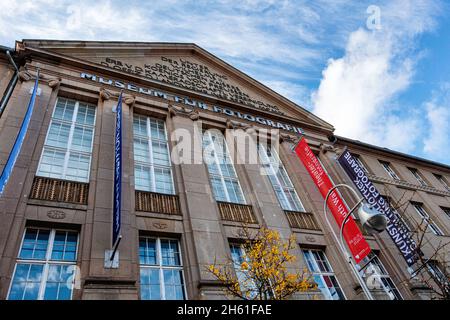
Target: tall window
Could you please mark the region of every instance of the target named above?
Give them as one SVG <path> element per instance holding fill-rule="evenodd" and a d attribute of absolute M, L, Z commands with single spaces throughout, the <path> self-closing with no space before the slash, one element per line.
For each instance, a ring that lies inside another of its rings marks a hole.
<path fill-rule="evenodd" d="M 77 181 L 82 182 L 88 182 L 92 150 L 94 131 L 96 107 L 82 102 L 59 97 L 57 101 L 47 134 L 43 150 L 37 172 L 38 176 Z"/>
<path fill-rule="evenodd" d="M 442 184 L 447 191 L 450 191 L 450 187 L 449 185 L 443 176 L 438 174 L 434 174 L 435 178 Z"/>
<path fill-rule="evenodd" d="M 316 283 L 324 296 L 326 300 L 345 300 L 345 297 L 334 274 L 334 272 L 325 255 L 324 251 L 320 250 L 308 250 L 304 249 L 303 252 L 309 270 L 312 274 Z"/>
<path fill-rule="evenodd" d="M 186 298 L 185 294 L 183 270 L 179 243 L 177 240 L 160 238 L 144 237 L 139 237 L 139 244 L 140 272 L 140 281 L 141 299 L 146 300 L 182 300 Z"/>
<path fill-rule="evenodd" d="M 420 174 L 417 169 L 413 168 L 408 168 L 411 173 L 420 184 L 420 185 L 424 186 L 428 186 L 426 182 L 424 180 Z"/>
<path fill-rule="evenodd" d="M 427 268 L 432 275 L 435 281 L 438 282 L 445 287 L 447 291 L 450 291 L 450 280 L 443 270 L 441 266 L 438 262 L 434 260 L 430 260 L 427 264 Z"/>
<path fill-rule="evenodd" d="M 366 167 L 363 163 L 360 156 L 356 154 L 352 153 L 351 154 L 360 167 L 362 168 L 364 172 L 369 173 L 368 169 Z"/>
<path fill-rule="evenodd" d="M 164 121 L 140 115 L 135 115 L 133 119 L 134 147 L 135 187 L 137 190 L 169 194 L 174 194 L 174 187 L 165 125 Z"/>
<path fill-rule="evenodd" d="M 364 278 L 370 291 L 376 300 L 402 300 L 402 297 L 390 277 L 386 270 L 377 256 L 372 256 L 369 262 L 364 269 L 360 271 L 361 276 Z"/>
<path fill-rule="evenodd" d="M 273 148 L 266 147 L 258 143 L 258 149 L 263 169 L 268 176 L 271 183 L 274 189 L 281 206 L 284 210 L 295 211 L 305 211 L 305 210 L 291 181 L 283 165 L 276 152 Z"/>
<path fill-rule="evenodd" d="M 215 199 L 219 201 L 244 204 L 245 202 L 244 196 L 235 171 L 224 136 L 219 130 L 206 130 L 203 135 L 203 140 L 204 158 L 208 168 L 208 171 Z"/>
<path fill-rule="evenodd" d="M 78 232 L 50 229 L 43 229 L 27 228 L 22 242 L 8 296 L 8 300 L 68 300 L 72 298 L 72 294 L 75 278 L 78 236 Z"/>
<path fill-rule="evenodd" d="M 400 180 L 400 179 L 393 169 L 391 167 L 389 162 L 381 161 L 379 161 L 380 163 L 388 174 L 389 174 L 389 176 L 395 180 Z"/>
<path fill-rule="evenodd" d="M 257 295 L 257 289 L 253 279 L 248 276 L 248 271 L 241 268 L 242 263 L 247 260 L 245 250 L 243 244 L 230 244 L 230 250 L 235 272 L 242 291 L 245 294 L 247 291 L 249 297 L 253 297 Z"/>
<path fill-rule="evenodd" d="M 444 234 L 438 226 L 433 222 L 428 213 L 424 208 L 422 203 L 416 202 L 411 201 L 411 203 L 415 209 L 416 211 L 425 223 L 427 223 L 428 227 L 434 234 L 439 236 L 443 236 Z"/>

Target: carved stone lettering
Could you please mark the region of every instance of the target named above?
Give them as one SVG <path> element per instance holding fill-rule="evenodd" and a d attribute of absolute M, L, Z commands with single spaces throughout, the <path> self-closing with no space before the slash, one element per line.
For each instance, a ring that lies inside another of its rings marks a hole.
<path fill-rule="evenodd" d="M 277 106 L 266 103 L 253 98 L 236 85 L 231 84 L 227 76 L 212 71 L 207 66 L 196 63 L 180 58 L 169 58 L 162 56 L 160 62 L 150 63 L 138 66 L 112 58 L 105 58 L 100 64 L 114 69 L 159 81 L 212 96 L 260 109 L 260 110 L 279 114 L 284 114 Z"/>

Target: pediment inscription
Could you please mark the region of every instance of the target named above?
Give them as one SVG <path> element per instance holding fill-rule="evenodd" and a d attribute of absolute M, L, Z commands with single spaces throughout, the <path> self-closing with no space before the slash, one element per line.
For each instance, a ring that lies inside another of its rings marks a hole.
<path fill-rule="evenodd" d="M 100 63 L 101 65 L 150 79 L 155 80 L 198 92 L 226 100 L 238 103 L 265 111 L 283 115 L 284 113 L 275 105 L 265 102 L 253 97 L 242 88 L 234 83 L 225 75 L 216 72 L 205 65 L 187 60 L 186 58 L 172 58 L 161 56 L 159 62 L 158 60 L 146 63 L 142 62 L 132 63 L 123 59 L 105 57 Z"/>

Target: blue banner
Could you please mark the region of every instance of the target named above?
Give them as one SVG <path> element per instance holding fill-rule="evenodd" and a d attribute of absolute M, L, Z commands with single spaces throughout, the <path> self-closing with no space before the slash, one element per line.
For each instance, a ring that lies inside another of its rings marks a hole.
<path fill-rule="evenodd" d="M 417 253 L 415 241 L 411 237 L 407 228 L 401 220 L 399 219 L 390 206 L 381 195 L 348 150 L 345 150 L 338 159 L 338 161 L 344 170 L 353 182 L 365 200 L 376 209 L 387 216 L 388 221 L 386 230 L 399 250 L 409 266 L 413 265 L 417 259 Z"/>
<path fill-rule="evenodd" d="M 113 249 L 118 243 L 118 241 L 121 237 L 121 191 L 122 169 L 122 92 L 119 96 L 118 103 L 116 109 L 116 120 L 115 135 L 114 162 L 114 187 L 113 210 L 113 224 L 112 243 Z"/>
<path fill-rule="evenodd" d="M 3 169 L 2 173 L 0 177 L 0 196 L 1 196 L 5 188 L 21 150 L 22 145 L 26 135 L 34 108 L 37 92 L 38 87 L 39 71 L 37 73 L 33 90 L 24 118 L 12 149 L 10 153 L 7 161 Z"/>

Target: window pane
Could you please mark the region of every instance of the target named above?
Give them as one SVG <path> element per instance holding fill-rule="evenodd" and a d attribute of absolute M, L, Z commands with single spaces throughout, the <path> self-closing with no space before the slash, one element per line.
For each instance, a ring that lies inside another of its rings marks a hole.
<path fill-rule="evenodd" d="M 70 300 L 72 292 L 73 286 L 75 267 L 72 265 L 50 265 L 49 267 L 48 276 L 45 289 L 44 298 L 46 300 Z"/>
<path fill-rule="evenodd" d="M 47 138 L 45 144 L 49 146 L 57 147 L 62 148 L 67 148 L 69 138 L 70 128 L 70 124 L 64 123 L 57 121 L 52 120 L 49 130 Z"/>
<path fill-rule="evenodd" d="M 145 238 L 140 238 L 139 245 L 139 250 L 140 264 L 149 265 L 155 265 L 159 263 L 157 263 L 156 246 L 156 241 L 155 239 Z"/>
<path fill-rule="evenodd" d="M 149 119 L 150 123 L 150 135 L 152 139 L 156 139 L 166 141 L 165 132 L 164 122 L 163 121 L 151 118 Z"/>
<path fill-rule="evenodd" d="M 92 126 L 94 125 L 95 115 L 95 107 L 82 103 L 79 103 L 79 105 L 76 119 L 76 123 L 79 124 Z"/>
<path fill-rule="evenodd" d="M 147 137 L 148 136 L 147 131 L 147 118 L 144 116 L 135 115 L 133 119 L 133 128 L 134 136 L 138 135 Z"/>
<path fill-rule="evenodd" d="M 60 231 L 56 231 L 51 258 L 53 260 L 76 261 L 77 237 L 77 233 L 73 232 Z"/>
<path fill-rule="evenodd" d="M 66 174 L 66 179 L 71 180 L 83 182 L 88 182 L 89 178 L 89 172 L 90 158 L 89 156 L 73 152 L 71 152 L 69 158 Z"/>
<path fill-rule="evenodd" d="M 72 121 L 74 109 L 75 109 L 75 101 L 66 99 L 64 98 L 58 98 L 57 104 L 54 111 L 53 118 L 68 121 Z"/>
<path fill-rule="evenodd" d="M 238 245 L 230 245 L 231 256 L 235 267 L 240 268 L 241 265 L 244 260 L 241 247 Z"/>
<path fill-rule="evenodd" d="M 170 166 L 170 161 L 166 143 L 164 142 L 153 141 L 152 144 L 153 160 L 155 165 L 161 165 Z"/>
<path fill-rule="evenodd" d="M 21 250 L 18 258 L 25 259 L 41 259 L 41 260 L 45 259 L 47 250 L 49 237 L 50 233 L 50 230 L 27 229 L 25 235 Z"/>
<path fill-rule="evenodd" d="M 241 192 L 239 184 L 237 180 L 233 180 L 226 178 L 224 179 L 228 194 L 229 198 L 228 200 L 229 202 L 238 203 L 243 203 L 244 201 L 243 196 Z"/>
<path fill-rule="evenodd" d="M 304 250 L 303 252 L 305 259 L 307 263 L 308 269 L 312 272 L 317 272 L 319 271 L 313 261 L 314 261 L 314 257 L 312 255 L 311 251 L 307 250 Z"/>
<path fill-rule="evenodd" d="M 140 278 L 141 300 L 161 300 L 160 286 L 159 273 L 159 269 L 147 268 L 140 268 Z"/>
<path fill-rule="evenodd" d="M 164 281 L 165 295 L 165 300 L 180 300 L 184 299 L 183 287 L 182 276 L 182 270 L 163 270 Z"/>
<path fill-rule="evenodd" d="M 227 201 L 227 198 L 224 191 L 223 184 L 220 178 L 216 177 L 211 177 L 211 182 L 213 190 L 214 195 L 217 201 Z"/>
<path fill-rule="evenodd" d="M 178 243 L 177 241 L 169 240 L 161 240 L 161 249 L 162 265 L 171 266 L 181 266 L 179 254 Z"/>
<path fill-rule="evenodd" d="M 152 191 L 152 181 L 150 168 L 145 166 L 139 165 L 135 165 L 135 186 L 136 190 L 148 191 Z"/>
<path fill-rule="evenodd" d="M 64 163 L 65 152 L 55 151 L 57 150 L 48 149 L 44 147 L 42 158 L 38 168 L 37 175 L 46 177 L 57 178 L 61 178 L 63 173 L 63 169 Z"/>
<path fill-rule="evenodd" d="M 154 168 L 155 178 L 155 191 L 159 193 L 169 194 L 173 194 L 173 189 L 172 178 L 170 169 L 162 168 Z"/>
<path fill-rule="evenodd" d="M 145 162 L 146 163 L 150 163 L 150 153 L 149 149 L 148 140 L 146 139 L 134 137 L 134 157 L 135 161 Z"/>
<path fill-rule="evenodd" d="M 11 300 L 35 300 L 38 298 L 39 288 L 41 280 L 43 269 L 43 265 L 31 264 L 17 264 L 15 273 L 12 282 L 11 290 L 8 299 Z"/>
<path fill-rule="evenodd" d="M 92 147 L 93 129 L 93 128 L 82 127 L 80 126 L 75 126 L 72 140 L 71 149 L 79 151 L 87 152 L 91 152 Z"/>

